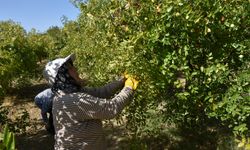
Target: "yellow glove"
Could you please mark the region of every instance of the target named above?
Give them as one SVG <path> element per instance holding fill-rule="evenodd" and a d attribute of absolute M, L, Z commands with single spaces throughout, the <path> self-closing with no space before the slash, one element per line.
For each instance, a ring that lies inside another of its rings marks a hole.
<path fill-rule="evenodd" d="M 133 83 L 134 83 L 133 88 L 135 91 L 139 83 L 139 81 L 133 78 L 132 79 Z"/>
<path fill-rule="evenodd" d="M 125 79 L 127 79 L 132 76 L 126 72 L 128 71 L 125 71 L 123 74 L 123 77 L 124 75 Z"/>
<path fill-rule="evenodd" d="M 132 78 L 127 78 L 125 82 L 125 87 L 130 87 L 132 90 L 134 85 Z"/>
<path fill-rule="evenodd" d="M 125 82 L 125 87 L 129 87 L 134 90 L 136 90 L 136 89 L 138 85 L 139 81 L 136 80 L 136 79 L 129 77 L 128 78 Z"/>

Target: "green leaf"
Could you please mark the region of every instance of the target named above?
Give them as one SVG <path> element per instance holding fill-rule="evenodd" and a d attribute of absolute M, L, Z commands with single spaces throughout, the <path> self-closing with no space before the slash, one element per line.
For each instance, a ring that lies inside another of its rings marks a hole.
<path fill-rule="evenodd" d="M 8 142 L 7 146 L 6 146 L 8 150 L 15 150 L 15 138 L 13 133 L 10 133 L 9 141 Z"/>
<path fill-rule="evenodd" d="M 4 131 L 4 135 L 3 142 L 5 146 L 8 145 L 10 139 L 10 135 L 11 136 L 7 125 L 5 125 Z"/>

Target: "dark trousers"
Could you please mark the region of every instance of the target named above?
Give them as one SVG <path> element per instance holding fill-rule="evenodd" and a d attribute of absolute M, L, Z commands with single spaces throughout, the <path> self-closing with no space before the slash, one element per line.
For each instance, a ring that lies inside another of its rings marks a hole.
<path fill-rule="evenodd" d="M 47 128 L 46 128 L 48 132 L 54 135 L 55 133 L 54 125 L 53 124 L 53 118 L 52 109 L 49 113 L 49 118 L 47 127 L 48 126 Z"/>

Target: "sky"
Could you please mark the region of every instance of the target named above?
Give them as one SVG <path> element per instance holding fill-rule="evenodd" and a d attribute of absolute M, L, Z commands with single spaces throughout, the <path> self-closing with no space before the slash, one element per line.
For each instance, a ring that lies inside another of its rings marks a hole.
<path fill-rule="evenodd" d="M 45 32 L 49 27 L 54 26 L 62 27 L 61 16 L 65 16 L 70 20 L 76 20 L 78 16 L 80 13 L 79 9 L 74 6 L 70 1 L 71 0 L 0 0 L 0 21 L 6 21 L 11 19 L 13 21 L 20 24 L 24 29 L 28 32 L 33 28 L 37 30 L 39 32 Z"/>

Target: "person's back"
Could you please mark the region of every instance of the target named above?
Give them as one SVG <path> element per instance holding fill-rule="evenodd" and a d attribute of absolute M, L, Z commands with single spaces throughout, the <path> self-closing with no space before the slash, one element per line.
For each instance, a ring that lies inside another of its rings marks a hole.
<path fill-rule="evenodd" d="M 78 92 L 69 94 L 59 91 L 56 95 L 53 102 L 53 110 L 54 118 L 54 122 L 56 129 L 56 135 L 55 149 L 61 149 L 59 148 L 70 149 L 93 149 L 97 150 L 106 148 L 102 126 L 102 119 L 109 119 L 113 118 L 122 111 L 122 110 L 131 99 L 128 98 L 132 96 L 132 92 L 130 88 L 125 88 L 117 95 L 111 99 L 105 99 L 102 97 L 110 97 L 111 91 L 117 90 L 122 88 L 124 84 L 124 81 L 115 81 L 100 88 L 87 88 L 83 89 L 83 92 Z"/>
<path fill-rule="evenodd" d="M 103 142 L 103 138 L 102 123 L 100 119 L 83 119 L 84 115 L 85 115 L 83 110 L 82 109 L 81 111 L 82 107 L 77 105 L 79 98 L 79 94 L 81 93 L 73 93 L 75 94 L 64 95 L 63 97 L 61 96 L 56 96 L 55 100 L 54 101 L 53 112 L 54 116 L 58 116 L 54 120 L 56 133 L 55 136 L 56 141 L 55 142 L 55 149 L 68 149 L 66 150 L 73 149 L 71 150 L 80 149 L 93 149 L 98 150 L 104 148 L 105 146 Z"/>

